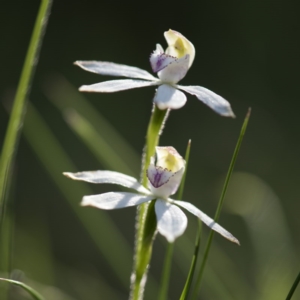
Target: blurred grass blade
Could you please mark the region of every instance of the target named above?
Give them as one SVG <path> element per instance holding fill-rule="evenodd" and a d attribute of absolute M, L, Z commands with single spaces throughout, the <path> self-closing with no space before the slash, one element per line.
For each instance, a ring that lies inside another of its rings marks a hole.
<path fill-rule="evenodd" d="M 194 253 L 191 264 L 187 279 L 181 295 L 180 300 L 185 300 L 187 299 L 192 282 L 196 266 L 199 253 L 199 250 L 201 238 L 201 233 L 202 223 L 199 219 L 198 221 L 198 230 L 195 244 Z"/>
<path fill-rule="evenodd" d="M 214 259 L 215 260 L 208 260 L 206 267 L 206 275 L 203 279 L 203 283 L 207 290 L 214 296 L 210 298 L 215 299 L 229 300 L 238 299 L 253 299 L 255 298 L 250 296 L 253 294 L 253 288 L 247 279 L 239 274 L 240 272 L 236 264 L 216 242 L 212 250 Z M 175 261 L 183 273 L 188 273 L 188 265 L 191 256 L 191 252 L 194 247 L 194 242 L 184 234 L 177 243 L 175 254 Z M 205 237 L 205 231 L 202 235 Z"/>
<path fill-rule="evenodd" d="M 237 158 L 247 127 L 251 112 L 251 109 L 249 108 L 243 123 L 238 140 L 236 145 L 230 165 L 227 173 L 225 181 L 219 201 L 218 205 L 214 219 L 215 222 L 219 222 L 218 221 L 221 211 L 226 193 L 228 186 L 234 167 Z M 208 257 L 210 249 L 214 235 L 214 231 L 212 230 L 211 229 L 208 239 L 200 269 L 196 282 L 196 285 L 194 290 L 192 299 L 194 299 L 195 300 L 200 289 L 201 280 L 203 275 L 204 270 Z"/>
<path fill-rule="evenodd" d="M 10 171 L 14 155 L 17 148 L 18 139 L 25 112 L 25 102 L 33 76 L 34 71 L 37 64 L 39 52 L 45 28 L 46 28 L 52 2 L 51 0 L 42 0 L 36 20 L 27 52 L 17 90 L 5 137 L 0 159 L 0 223 L 3 216 L 3 211 L 5 204 L 4 200 L 7 187 L 7 177 Z"/>
<path fill-rule="evenodd" d="M 162 274 L 162 279 L 160 287 L 158 299 L 160 300 L 164 300 L 168 299 L 167 295 L 168 295 L 169 282 L 170 280 L 171 266 L 174 249 L 174 243 L 168 243 L 166 251 L 166 255 L 164 261 L 163 269 Z"/>
<path fill-rule="evenodd" d="M 300 281 L 300 271 L 298 275 L 295 280 L 295 281 L 292 286 L 290 291 L 289 292 L 288 296 L 287 296 L 286 300 L 290 300 L 292 297 Z"/>
<path fill-rule="evenodd" d="M 78 92 L 78 89 L 71 85 L 63 76 L 56 74 L 49 78 L 44 84 L 43 90 L 48 99 L 63 113 L 67 112 L 71 108 L 75 110 L 80 116 L 81 126 L 84 121 L 84 128 L 79 129 L 79 125 L 73 122 L 69 122 L 71 126 L 82 139 L 82 130 L 86 130 L 91 135 L 82 140 L 86 143 L 86 144 L 96 156 L 101 159 L 101 163 L 105 163 L 102 158 L 107 158 L 107 152 L 111 150 L 115 158 L 118 150 L 118 155 L 122 155 L 123 161 L 119 166 L 124 169 L 125 174 L 138 176 L 140 168 L 141 155 L 136 152 L 131 146 L 97 110 L 96 108 L 92 106 L 88 100 L 83 94 Z M 96 143 L 103 146 L 106 153 L 102 152 L 102 146 L 98 150 L 92 141 L 91 137 L 96 137 Z M 119 154 L 119 149 L 123 150 Z M 130 162 L 130 167 L 126 162 Z M 96 133 L 98 133 L 97 138 Z M 107 160 L 112 161 L 112 159 Z M 123 171 L 119 169 L 118 171 Z"/>
<path fill-rule="evenodd" d="M 174 247 L 174 243 L 168 243 L 167 248 L 166 255 L 163 267 L 162 276 L 162 281 L 159 293 L 159 300 L 163 300 L 167 299 L 170 278 L 171 268 L 171 264 L 173 255 Z M 191 145 L 191 140 L 189 140 L 188 143 L 186 150 L 185 157 L 186 164 L 185 171 L 182 178 L 178 192 L 175 198 L 181 200 L 183 195 L 185 181 L 188 164 L 189 160 Z"/>
<path fill-rule="evenodd" d="M 107 213 L 100 210 L 88 210 L 82 209 L 79 205 L 79 201 L 83 195 L 94 194 L 84 183 L 74 182 L 70 181 L 62 175 L 62 171 L 76 171 L 76 168 L 55 137 L 50 130 L 45 122 L 31 104 L 28 108 L 27 118 L 24 127 L 24 132 L 27 140 L 51 177 L 63 194 L 73 211 L 82 223 L 97 246 L 106 259 L 124 287 L 128 287 L 128 279 L 131 268 L 131 252 L 128 244 Z M 99 228 L 105 228 L 105 230 L 99 230 Z"/>
<path fill-rule="evenodd" d="M 242 217 L 248 233 L 248 239 L 252 246 L 252 253 L 253 257 L 251 264 L 255 270 L 255 293 L 252 298 L 257 300 L 272 299 L 285 299 L 287 293 L 294 279 L 295 274 L 298 270 L 298 266 L 294 262 L 297 261 L 299 252 L 295 251 L 294 239 L 292 238 L 288 220 L 284 212 L 282 201 L 268 183 L 256 175 L 244 172 L 235 172 L 232 177 L 230 187 L 228 190 L 228 196 L 232 200 L 226 204 L 226 208 L 232 213 Z"/>
<path fill-rule="evenodd" d="M 180 185 L 179 189 L 176 196 L 176 199 L 181 200 L 182 200 L 183 196 L 184 189 L 186 176 L 188 167 L 189 160 L 191 147 L 191 140 L 189 140 L 187 146 L 185 154 L 185 160 L 186 162 L 185 169 Z"/>
<path fill-rule="evenodd" d="M 0 278 L 1 281 L 4 281 L 18 286 L 22 288 L 26 291 L 31 295 L 33 299 L 38 300 L 45 300 L 39 293 L 29 286 L 21 282 L 13 280 L 2 278 Z"/>
<path fill-rule="evenodd" d="M 87 119 L 83 118 L 81 114 L 72 109 L 70 109 L 65 112 L 65 118 L 68 124 L 95 156 L 98 160 L 98 161 L 102 163 L 105 168 L 110 169 L 127 174 L 132 176 L 136 175 L 130 164 L 128 160 L 123 160 L 117 152 L 118 151 L 123 148 L 118 148 L 117 144 L 116 147 L 111 147 L 105 140 L 96 130 Z"/>

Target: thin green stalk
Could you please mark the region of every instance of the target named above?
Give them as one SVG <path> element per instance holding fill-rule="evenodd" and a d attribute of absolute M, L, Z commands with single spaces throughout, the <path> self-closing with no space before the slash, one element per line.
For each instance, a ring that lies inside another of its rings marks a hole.
<path fill-rule="evenodd" d="M 180 300 L 185 300 L 187 299 L 190 288 L 193 278 L 197 262 L 199 252 L 201 237 L 202 227 L 202 223 L 199 219 L 198 222 L 198 230 L 195 243 L 194 253 L 191 264 L 188 276 L 184 287 L 181 295 Z"/>
<path fill-rule="evenodd" d="M 35 24 L 21 75 L 16 94 L 8 126 L 3 145 L 0 162 L 0 218 L 3 219 L 4 199 L 7 188 L 7 177 L 10 170 L 16 148 L 21 127 L 25 111 L 25 100 L 28 94 L 34 71 L 37 64 L 38 57 L 44 31 L 46 27 L 50 11 L 52 0 L 42 0 Z"/>
<path fill-rule="evenodd" d="M 189 140 L 187 146 L 185 154 L 185 160 L 186 162 L 185 171 L 182 178 L 179 189 L 176 196 L 177 199 L 182 200 L 183 194 L 185 183 L 185 182 L 187 171 L 189 161 L 191 145 L 191 140 Z"/>
<path fill-rule="evenodd" d="M 26 291 L 31 295 L 33 299 L 38 300 L 44 300 L 44 299 L 39 293 L 29 286 L 21 282 L 13 280 L 2 278 L 0 278 L 1 281 L 4 281 L 18 286 L 22 288 Z"/>
<path fill-rule="evenodd" d="M 149 216 L 153 214 L 152 218 L 156 221 L 154 210 L 150 209 L 149 203 L 139 205 L 138 209 L 136 226 L 137 230 L 136 234 L 134 266 L 131 285 L 131 292 L 130 299 L 135 300 L 142 299 L 147 276 L 147 270 L 151 257 L 153 241 L 156 230 L 156 223 L 154 227 L 148 224 L 152 220 Z M 155 104 L 154 106 L 147 130 L 146 145 L 144 152 L 142 173 L 141 176 L 143 185 L 147 188 L 148 181 L 146 171 L 150 163 L 150 158 L 155 154 L 155 148 L 159 143 L 159 138 L 163 128 L 166 119 L 168 115 L 168 110 L 159 110 Z"/>
<path fill-rule="evenodd" d="M 158 299 L 161 300 L 165 300 L 167 299 L 169 284 L 171 269 L 171 265 L 174 249 L 174 243 L 168 243 L 166 254 L 164 262 L 163 270 L 162 275 L 162 279 L 159 294 Z"/>
<path fill-rule="evenodd" d="M 287 294 L 286 300 L 290 300 L 292 297 L 300 281 L 300 271 L 294 282 L 290 290 L 288 296 Z"/>
<path fill-rule="evenodd" d="M 215 214 L 214 221 L 217 222 L 219 218 L 224 200 L 228 186 L 234 167 L 237 158 L 243 139 L 244 135 L 246 131 L 251 112 L 251 109 L 249 108 L 243 123 L 238 140 L 236 145 L 230 165 L 227 173 L 225 181 L 219 201 L 217 209 Z M 199 294 L 201 281 L 206 263 L 207 262 L 210 249 L 214 235 L 214 231 L 212 229 L 209 234 L 208 240 L 206 246 L 202 262 L 196 283 L 195 290 L 194 288 L 192 299 L 195 300 L 197 297 L 198 292 Z"/>
<path fill-rule="evenodd" d="M 159 300 L 163 300 L 167 299 L 168 289 L 171 270 L 171 264 L 173 253 L 174 247 L 174 243 L 168 243 L 165 260 L 164 263 L 162 275 L 162 281 L 160 290 L 159 295 Z M 185 156 L 186 166 L 180 185 L 176 198 L 181 200 L 183 195 L 185 181 L 188 164 L 189 160 L 191 144 L 191 140 L 189 140 L 188 143 L 186 150 Z"/>
<path fill-rule="evenodd" d="M 164 125 L 164 123 L 168 115 L 169 111 L 167 110 L 160 110 L 155 104 L 154 106 L 147 130 L 146 141 L 146 145 L 143 159 L 142 178 L 142 182 L 143 186 L 147 187 L 148 181 L 146 173 L 146 171 L 150 163 L 151 156 L 152 157 L 155 153 L 155 148 L 159 143 L 159 139 L 163 129 Z"/>

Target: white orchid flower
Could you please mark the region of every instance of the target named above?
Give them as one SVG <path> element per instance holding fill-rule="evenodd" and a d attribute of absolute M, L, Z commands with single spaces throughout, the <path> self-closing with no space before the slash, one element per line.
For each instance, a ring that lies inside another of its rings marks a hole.
<path fill-rule="evenodd" d="M 169 29 L 164 35 L 168 44 L 168 48 L 164 51 L 161 45 L 157 44 L 156 50 L 150 55 L 150 62 L 153 72 L 158 74 L 158 79 L 146 71 L 138 68 L 109 62 L 93 61 L 76 61 L 75 64 L 87 71 L 103 75 L 119 76 L 132 78 L 134 79 L 124 79 L 107 81 L 90 85 L 85 85 L 80 87 L 79 91 L 108 93 L 137 88 L 151 86 L 159 86 L 156 91 L 154 101 L 160 110 L 171 109 L 178 109 L 185 105 L 186 101 L 186 97 L 183 91 L 196 96 L 201 101 L 222 116 L 235 117 L 230 105 L 225 99 L 213 92 L 201 86 L 182 86 L 177 84 L 186 74 L 193 62 L 195 55 L 195 48 L 191 42 L 178 32 Z"/>
<path fill-rule="evenodd" d="M 183 234 L 187 226 L 187 217 L 179 207 L 183 208 L 196 216 L 209 227 L 234 243 L 239 244 L 239 242 L 235 237 L 200 210 L 190 203 L 169 198 L 169 196 L 174 194 L 177 190 L 182 178 L 185 168 L 185 161 L 177 152 L 173 147 L 156 147 L 156 160 L 152 158 L 151 163 L 147 171 L 147 176 L 149 180 L 149 189 L 142 186 L 135 178 L 118 172 L 108 171 L 91 171 L 75 173 L 66 172 L 64 175 L 72 179 L 93 183 L 102 183 L 117 184 L 136 191 L 137 192 L 110 192 L 97 195 L 84 196 L 81 205 L 94 207 L 107 210 L 117 209 L 139 205 L 146 202 L 155 201 L 155 210 L 157 222 L 157 229 L 159 233 L 166 237 L 169 242 L 173 242 L 178 237 Z"/>

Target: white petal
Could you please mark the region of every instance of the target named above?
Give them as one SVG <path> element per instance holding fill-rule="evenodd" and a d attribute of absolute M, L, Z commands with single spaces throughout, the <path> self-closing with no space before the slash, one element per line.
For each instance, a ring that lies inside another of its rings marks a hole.
<path fill-rule="evenodd" d="M 204 223 L 209 227 L 220 234 L 224 237 L 232 242 L 238 244 L 239 246 L 239 241 L 230 233 L 225 229 L 222 227 L 211 218 L 204 213 L 192 204 L 187 202 L 182 201 L 172 200 L 172 203 L 176 203 L 175 204 L 184 208 L 196 216 Z"/>
<path fill-rule="evenodd" d="M 122 192 L 111 192 L 107 193 L 97 195 L 84 196 L 81 203 L 82 206 L 90 206 L 98 208 L 107 210 L 118 209 L 128 207 L 135 206 L 148 201 L 153 200 L 153 196 L 143 196 L 138 194 Z"/>
<path fill-rule="evenodd" d="M 187 218 L 180 208 L 167 202 L 163 200 L 157 199 L 155 203 L 155 210 L 157 218 L 157 228 L 160 234 L 166 237 L 167 241 L 171 243 L 179 236 L 183 234 L 187 226 Z"/>
<path fill-rule="evenodd" d="M 156 80 L 158 79 L 146 71 L 135 67 L 119 64 L 109 62 L 93 61 L 76 61 L 74 64 L 78 66 L 87 71 L 103 75 L 118 76 L 122 76 L 132 78 L 136 78 L 148 80 L 153 81 L 151 80 Z"/>
<path fill-rule="evenodd" d="M 161 110 L 168 109 L 168 108 L 173 109 L 178 109 L 185 105 L 186 101 L 186 97 L 185 94 L 171 86 L 166 84 L 162 84 L 164 85 L 159 86 L 156 92 L 154 99 L 154 101 Z"/>
<path fill-rule="evenodd" d="M 141 193 L 146 194 L 150 194 L 150 192 L 139 183 L 136 179 L 132 177 L 118 172 L 110 171 L 84 171 L 86 172 L 70 173 L 68 172 L 62 173 L 66 176 L 74 180 L 84 181 L 87 182 L 99 184 L 116 184 L 129 188 L 133 189 Z"/>
<path fill-rule="evenodd" d="M 162 81 L 166 83 L 175 83 L 179 82 L 182 78 L 184 78 L 188 70 L 189 66 L 190 57 L 188 54 L 183 57 L 178 59 L 179 58 L 173 58 L 173 62 L 172 60 L 165 68 L 158 72 L 158 76 L 161 80 Z"/>
<path fill-rule="evenodd" d="M 160 81 L 146 81 L 130 79 L 123 79 L 119 80 L 112 80 L 90 85 L 86 85 L 79 87 L 79 91 L 91 92 L 95 92 L 108 93 L 121 91 L 131 89 L 150 86 L 158 85 Z"/>
<path fill-rule="evenodd" d="M 228 101 L 226 100 L 222 97 L 215 93 L 210 90 L 200 86 L 183 86 L 177 85 L 178 88 L 196 96 L 197 98 L 212 109 L 217 113 L 223 116 L 232 117 L 234 118 L 235 116 Z"/>

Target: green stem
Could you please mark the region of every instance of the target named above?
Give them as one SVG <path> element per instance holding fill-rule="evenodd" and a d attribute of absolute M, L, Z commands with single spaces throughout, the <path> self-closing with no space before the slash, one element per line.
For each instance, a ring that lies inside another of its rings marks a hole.
<path fill-rule="evenodd" d="M 219 201 L 217 209 L 215 214 L 214 221 L 217 222 L 219 218 L 224 200 L 227 190 L 230 179 L 232 174 L 237 157 L 239 152 L 248 123 L 250 117 L 251 111 L 250 107 L 243 122 L 243 123 L 238 140 L 236 145 L 230 165 L 227 173 L 225 181 Z M 208 240 L 206 246 L 202 262 L 194 290 L 192 299 L 196 299 L 200 289 L 201 281 L 206 263 L 207 262 L 210 249 L 214 235 L 214 231 L 212 229 L 209 234 Z"/>
<path fill-rule="evenodd" d="M 151 258 L 153 240 L 156 230 L 156 222 L 155 227 L 151 226 L 152 219 L 156 220 L 154 212 L 154 201 L 152 201 L 153 207 L 147 203 L 143 204 L 138 207 L 137 222 L 136 244 L 134 268 L 131 285 L 131 294 L 130 299 L 134 300 L 138 300 L 142 299 L 147 273 L 148 266 Z M 159 143 L 159 138 L 168 114 L 168 110 L 159 110 L 155 104 L 154 106 L 147 130 L 146 145 L 144 152 L 142 174 L 141 173 L 142 183 L 147 188 L 148 182 L 146 171 L 150 163 L 150 159 L 155 153 L 155 148 Z"/>
<path fill-rule="evenodd" d="M 25 284 L 21 282 L 13 280 L 2 278 L 0 278 L 1 281 L 3 281 L 19 286 L 29 293 L 32 297 L 33 299 L 38 300 L 44 300 L 44 298 L 36 291 L 32 288 Z"/>
<path fill-rule="evenodd" d="M 146 142 L 146 146 L 144 154 L 146 156 L 142 159 L 144 160 L 143 164 L 142 173 L 142 182 L 143 186 L 147 187 L 148 183 L 147 174 L 146 176 L 146 171 L 150 163 L 151 156 L 152 157 L 155 153 L 155 148 L 159 143 L 159 139 L 163 129 L 165 121 L 168 115 L 169 111 L 167 110 L 160 110 L 155 104 L 154 106 L 147 130 Z"/>
<path fill-rule="evenodd" d="M 198 231 L 195 244 L 194 253 L 190 268 L 188 276 L 184 287 L 181 295 L 180 300 L 185 300 L 187 299 L 190 288 L 193 278 L 198 257 L 200 244 L 201 238 L 202 221 L 198 220 Z"/>
<path fill-rule="evenodd" d="M 290 300 L 292 297 L 300 281 L 300 271 L 294 282 L 292 286 L 286 299 L 286 300 Z"/>
<path fill-rule="evenodd" d="M 36 20 L 31 39 L 25 60 L 23 68 L 17 90 L 8 126 L 3 145 L 0 162 L 0 221 L 2 220 L 5 203 L 4 198 L 5 198 L 6 190 L 8 190 L 7 183 L 7 177 L 10 171 L 17 144 L 20 131 L 25 111 L 25 102 L 33 76 L 37 60 L 44 31 L 46 27 L 52 1 L 53 0 L 42 0 Z"/>

